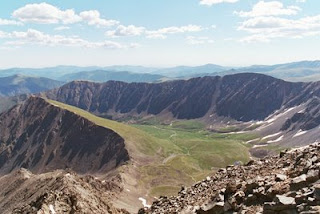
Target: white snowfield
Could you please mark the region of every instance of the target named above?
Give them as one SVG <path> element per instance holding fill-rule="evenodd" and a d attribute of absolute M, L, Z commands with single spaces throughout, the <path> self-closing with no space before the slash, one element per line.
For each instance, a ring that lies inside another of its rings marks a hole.
<path fill-rule="evenodd" d="M 145 199 L 141 197 L 139 197 L 139 200 L 142 201 L 143 206 L 147 208 L 150 208 L 151 206 L 152 205 L 148 205 L 146 199 Z"/>
<path fill-rule="evenodd" d="M 50 204 L 49 206 L 50 212 L 50 214 L 56 214 L 55 210 L 54 209 L 53 205 Z"/>
<path fill-rule="evenodd" d="M 300 136 L 307 133 L 309 131 L 305 131 L 299 130 L 293 137 L 293 138 L 296 137 Z"/>
<path fill-rule="evenodd" d="M 268 135 L 262 138 L 262 140 L 264 140 L 270 138 L 275 137 L 281 134 L 281 132 L 279 132 L 274 134 Z"/>
<path fill-rule="evenodd" d="M 275 140 L 273 140 L 267 141 L 268 144 L 278 142 L 282 140 L 284 136 L 283 135 L 281 136 Z"/>
<path fill-rule="evenodd" d="M 297 106 L 295 107 L 289 108 L 287 109 L 283 112 L 279 114 L 276 113 L 279 112 L 280 111 L 275 112 L 275 114 L 272 115 L 267 118 L 266 122 L 268 123 L 272 123 L 278 119 L 279 118 L 285 115 L 294 109 L 298 107 Z"/>

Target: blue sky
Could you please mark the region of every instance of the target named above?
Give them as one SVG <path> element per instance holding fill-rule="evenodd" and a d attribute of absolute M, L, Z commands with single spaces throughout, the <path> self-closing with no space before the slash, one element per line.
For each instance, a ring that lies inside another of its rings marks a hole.
<path fill-rule="evenodd" d="M 0 53 L 1 57 L 0 68 L 17 67 L 37 67 L 61 65 L 78 65 L 82 66 L 93 65 L 103 66 L 110 65 L 136 65 L 153 66 L 198 65 L 210 63 L 233 66 L 242 66 L 254 64 L 273 64 L 294 61 L 320 59 L 320 0 L 285 0 L 281 1 L 239 0 L 106 0 L 48 1 L 12 0 L 0 3 Z"/>

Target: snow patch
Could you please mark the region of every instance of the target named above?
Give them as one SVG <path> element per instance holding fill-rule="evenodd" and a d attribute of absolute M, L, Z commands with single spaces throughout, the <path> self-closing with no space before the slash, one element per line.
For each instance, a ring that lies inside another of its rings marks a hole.
<path fill-rule="evenodd" d="M 247 133 L 244 131 L 239 131 L 237 132 L 230 132 L 225 134 L 238 134 Z"/>
<path fill-rule="evenodd" d="M 258 121 L 254 124 L 259 125 L 264 123 L 264 121 Z"/>
<path fill-rule="evenodd" d="M 293 138 L 296 137 L 300 136 L 308 132 L 309 131 L 305 131 L 299 130 L 293 137 Z"/>
<path fill-rule="evenodd" d="M 150 205 L 148 205 L 146 199 L 145 199 L 141 197 L 139 197 L 139 199 L 142 203 L 144 207 L 149 208 L 152 206 Z"/>
<path fill-rule="evenodd" d="M 255 145 L 251 148 L 257 148 L 264 147 L 268 146 L 265 144 L 263 145 Z"/>
<path fill-rule="evenodd" d="M 282 140 L 284 136 L 283 135 L 281 136 L 275 140 L 271 140 L 267 142 L 268 144 L 278 142 Z"/>
<path fill-rule="evenodd" d="M 247 141 L 246 144 L 247 144 L 260 140 L 260 138 L 255 138 L 255 139 Z"/>
<path fill-rule="evenodd" d="M 288 113 L 297 107 L 291 107 L 293 108 L 289 108 L 283 112 L 278 114 L 276 114 L 277 112 L 274 114 L 268 117 L 266 121 L 268 123 L 272 123 L 282 116 L 286 115 Z"/>
<path fill-rule="evenodd" d="M 262 140 L 263 140 L 277 136 L 282 133 L 280 132 L 274 134 L 268 135 L 262 138 Z"/>
<path fill-rule="evenodd" d="M 52 206 L 50 203 L 49 208 L 51 214 L 56 214 L 55 210 L 54 209 L 53 204 Z"/>

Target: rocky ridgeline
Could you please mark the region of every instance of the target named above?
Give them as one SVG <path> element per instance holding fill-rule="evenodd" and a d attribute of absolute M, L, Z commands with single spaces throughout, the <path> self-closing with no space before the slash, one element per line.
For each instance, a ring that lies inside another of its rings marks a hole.
<path fill-rule="evenodd" d="M 106 214 L 129 214 L 125 210 L 115 208 L 110 201 L 122 190 L 120 177 L 116 176 L 109 180 L 100 180 L 90 175 L 82 176 L 70 171 L 58 170 L 52 172 L 40 174 L 34 174 L 25 169 L 21 169 L 7 175 L 0 177 L 0 213 L 25 214 L 55 214 L 66 213 L 81 214 L 85 213 Z"/>
<path fill-rule="evenodd" d="M 150 209 L 140 209 L 138 213 L 180 213 L 187 214 L 196 213 L 201 214 L 210 213 L 214 214 L 225 213 L 284 213 L 320 213 L 320 182 L 319 178 L 320 162 L 320 142 L 306 147 L 285 152 L 281 152 L 280 156 L 271 157 L 255 161 L 250 161 L 246 166 L 229 166 L 224 169 L 220 169 L 215 175 L 195 184 L 189 188 L 182 188 L 178 195 L 179 196 L 163 197 L 153 203 Z"/>

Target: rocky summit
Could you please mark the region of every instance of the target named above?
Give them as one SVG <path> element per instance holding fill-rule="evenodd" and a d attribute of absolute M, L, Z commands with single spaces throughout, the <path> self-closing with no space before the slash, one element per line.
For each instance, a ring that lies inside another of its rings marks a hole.
<path fill-rule="evenodd" d="M 229 166 L 220 170 L 212 176 L 187 188 L 183 187 L 177 196 L 167 197 L 161 197 L 153 203 L 150 208 L 140 209 L 139 213 L 168 213 L 199 214 L 240 213 L 308 213 L 320 213 L 320 182 L 319 178 L 320 166 L 320 143 L 316 143 L 309 146 L 283 152 L 278 156 L 274 156 L 259 160 L 253 160 L 244 166 L 240 165 Z"/>

